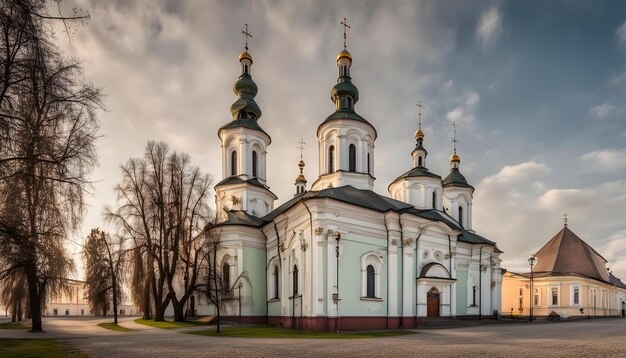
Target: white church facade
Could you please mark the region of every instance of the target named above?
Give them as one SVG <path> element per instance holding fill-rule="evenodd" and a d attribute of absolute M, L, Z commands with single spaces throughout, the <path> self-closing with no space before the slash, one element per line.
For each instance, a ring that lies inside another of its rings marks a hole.
<path fill-rule="evenodd" d="M 238 99 L 231 107 L 233 119 L 218 130 L 222 153 L 222 180 L 215 186 L 220 236 L 220 263 L 226 275 L 233 280 L 243 274 L 246 279 L 233 284 L 235 288 L 233 299 L 226 302 L 222 314 L 242 321 L 305 329 L 328 330 L 345 330 L 414 327 L 430 317 L 472 317 L 497 315 L 501 304 L 501 281 L 500 252 L 495 243 L 477 234 L 472 227 L 472 201 L 474 189 L 460 172 L 460 159 L 455 150 L 450 160 L 451 170 L 445 179 L 426 169 L 427 153 L 421 128 L 415 133 L 416 145 L 412 152 L 413 166 L 388 186 L 389 197 L 374 192 L 375 144 L 377 132 L 373 125 L 354 110 L 360 94 L 350 77 L 352 57 L 345 47 L 337 56 L 338 78 L 330 93 L 335 109 L 317 128 L 319 176 L 308 189 L 303 173 L 304 161 L 299 162 L 300 173 L 295 182 L 295 196 L 278 207 L 274 204 L 278 198 L 270 191 L 266 166 L 271 138 L 260 126 L 261 109 L 254 99 L 258 89 L 251 75 L 253 59 L 247 50 L 240 55 L 241 75 L 233 87 Z M 201 303 L 191 311 L 200 314 L 210 314 L 214 309 Z"/>

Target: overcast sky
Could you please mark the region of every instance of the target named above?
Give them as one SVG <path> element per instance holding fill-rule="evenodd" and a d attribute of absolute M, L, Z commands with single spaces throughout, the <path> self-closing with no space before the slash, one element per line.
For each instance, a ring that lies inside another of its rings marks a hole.
<path fill-rule="evenodd" d="M 116 204 L 113 188 L 121 179 L 120 165 L 132 157 L 140 157 L 148 140 L 166 140 L 172 148 L 189 153 L 194 163 L 212 175 L 216 184 L 221 178 L 219 127 L 231 120 L 229 108 L 236 98 L 231 89 L 240 71 L 237 55 L 243 50 L 242 29 L 247 22 L 254 37 L 249 44 L 254 60 L 252 75 L 260 90 L 256 99 L 264 114 L 258 122 L 273 137 L 268 152 L 268 185 L 279 198 L 275 207 L 293 196 L 299 154 L 296 145 L 301 137 L 306 143 L 305 174 L 310 184 L 318 177 L 315 129 L 335 109 L 328 95 L 337 75 L 335 59 L 342 46 L 342 29 L 338 22 L 345 16 L 350 24 L 348 47 L 353 56 L 352 77 L 361 94 L 356 110 L 377 128 L 375 191 L 386 196 L 388 183 L 410 168 L 418 99 L 424 104 L 423 121 L 428 168 L 445 178 L 452 149 L 450 120 L 457 120 L 461 171 L 476 189 L 474 201 L 474 229 L 499 244 L 505 269 L 527 271 L 527 258 L 563 227 L 562 213 L 569 213 L 570 228 L 605 257 L 616 276 L 626 277 L 626 2 L 582 1 L 523 2 L 519 1 L 341 1 L 113 1 L 79 0 L 76 4 L 90 13 L 91 20 L 72 34 L 71 41 L 61 34 L 57 37 L 65 50 L 83 62 L 88 79 L 105 90 L 107 111 L 100 116 L 102 137 L 98 142 L 100 167 L 91 175 L 96 184 L 80 236 L 84 237 L 92 227 L 103 227 L 102 207 Z"/>

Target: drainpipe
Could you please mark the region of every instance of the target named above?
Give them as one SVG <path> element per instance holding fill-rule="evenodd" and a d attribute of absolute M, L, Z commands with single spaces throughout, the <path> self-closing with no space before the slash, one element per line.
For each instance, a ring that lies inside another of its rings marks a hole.
<path fill-rule="evenodd" d="M 403 289 L 401 303 L 402 301 L 402 310 L 401 308 L 402 313 L 400 317 L 400 325 L 402 328 L 404 321 L 403 323 L 404 305 L 404 288 L 405 290 L 404 283 L 404 249 L 403 228 L 401 218 L 401 213 L 399 213 L 399 220 L 401 247 L 401 258 L 402 256 L 401 274 L 400 285 Z"/>
<path fill-rule="evenodd" d="M 269 309 L 268 294 L 267 290 L 268 284 L 267 277 L 269 273 L 269 266 L 267 248 L 267 243 L 268 239 L 267 236 L 261 228 L 260 230 L 263 235 L 265 239 L 265 247 L 264 254 L 265 252 L 266 270 L 266 278 L 265 276 L 266 282 L 265 286 L 266 288 L 266 308 L 265 317 L 266 325 L 270 324 L 269 323 Z"/>
<path fill-rule="evenodd" d="M 386 230 L 387 246 L 387 252 L 388 256 L 386 262 L 387 260 L 387 312 L 386 327 L 388 330 L 389 326 L 389 303 L 390 299 L 389 294 L 389 286 L 390 288 L 389 275 L 390 270 L 389 263 L 389 256 L 390 252 L 389 251 L 390 247 L 389 240 L 389 230 L 388 226 L 386 222 L 386 213 L 383 213 L 383 222 Z"/>
<path fill-rule="evenodd" d="M 481 244 L 480 248 L 479 257 L 479 320 L 483 319 L 482 318 L 482 251 L 483 247 Z"/>

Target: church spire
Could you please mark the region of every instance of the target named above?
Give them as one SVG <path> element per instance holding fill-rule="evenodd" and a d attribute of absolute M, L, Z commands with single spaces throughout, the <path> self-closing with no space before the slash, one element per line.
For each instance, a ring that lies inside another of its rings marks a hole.
<path fill-rule="evenodd" d="M 359 95 L 358 90 L 351 81 L 350 73 L 352 62 L 352 57 L 347 48 L 347 29 L 350 28 L 345 18 L 340 23 L 344 28 L 343 34 L 344 40 L 344 48 L 337 56 L 338 75 L 337 84 L 331 89 L 331 98 L 335 104 L 337 111 L 344 110 L 354 111 L 354 105 L 358 100 Z"/>
<path fill-rule="evenodd" d="M 253 37 L 246 23 L 245 26 L 245 30 L 241 30 L 244 37 L 244 51 L 239 55 L 239 59 L 241 67 L 241 73 L 233 88 L 234 92 L 238 97 L 237 101 L 231 106 L 231 112 L 234 120 L 239 119 L 248 119 L 257 120 L 262 114 L 261 110 L 254 99 L 258 91 L 256 83 L 252 80 L 251 73 L 251 67 L 253 63 L 253 59 L 251 55 L 248 51 L 248 39 Z"/>
<path fill-rule="evenodd" d="M 417 105 L 418 111 L 418 130 L 415 132 L 414 136 L 416 140 L 416 146 L 411 154 L 413 158 L 413 167 L 416 168 L 421 167 L 425 167 L 425 162 L 428 151 L 423 147 L 424 133 L 421 128 L 421 113 L 424 108 L 420 100 Z"/>
<path fill-rule="evenodd" d="M 460 156 L 457 155 L 457 145 L 456 130 L 457 126 L 456 121 L 452 121 L 451 125 L 453 128 L 453 137 L 452 141 L 453 145 L 453 155 L 450 157 L 451 169 L 458 169 L 460 162 Z"/>
<path fill-rule="evenodd" d="M 453 154 L 450 158 L 450 172 L 448 176 L 444 179 L 443 184 L 444 188 L 450 186 L 455 186 L 466 187 L 470 188 L 473 193 L 473 188 L 468 183 L 465 177 L 460 173 L 459 167 L 461 159 L 457 152 L 457 146 L 456 127 L 458 126 L 454 120 L 451 124 L 453 128 L 453 137 L 452 141 L 453 145 Z"/>
<path fill-rule="evenodd" d="M 306 191 L 306 187 L 307 181 L 303 174 L 303 170 L 305 166 L 305 162 L 303 160 L 303 154 L 305 142 L 300 138 L 298 149 L 300 149 L 300 160 L 298 164 L 299 170 L 299 174 L 296 179 L 294 184 L 296 187 L 296 193 L 294 196 L 302 195 Z"/>

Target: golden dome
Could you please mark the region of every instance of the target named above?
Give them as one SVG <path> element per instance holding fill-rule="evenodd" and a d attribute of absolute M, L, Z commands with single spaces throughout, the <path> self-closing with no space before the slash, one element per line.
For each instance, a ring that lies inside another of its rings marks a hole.
<path fill-rule="evenodd" d="M 456 153 L 454 154 L 450 157 L 450 161 L 453 162 L 455 161 L 460 162 L 460 155 L 459 157 Z"/>
<path fill-rule="evenodd" d="M 352 57 L 350 53 L 344 48 L 337 56 L 337 62 L 338 62 L 343 58 L 347 58 L 351 63 L 352 61 Z"/>
<path fill-rule="evenodd" d="M 300 160 L 299 165 L 298 163 L 298 167 L 302 168 L 306 165 L 305 164 L 303 160 Z"/>
<path fill-rule="evenodd" d="M 418 130 L 414 133 L 414 136 L 416 139 L 420 137 L 424 137 L 424 132 L 420 129 Z"/>
<path fill-rule="evenodd" d="M 246 51 L 239 55 L 239 59 L 240 63 L 243 59 L 248 59 L 252 64 L 253 62 L 253 60 L 251 55 Z"/>
<path fill-rule="evenodd" d="M 296 179 L 296 183 L 299 182 L 307 182 L 303 174 L 299 174 L 299 175 Z"/>

